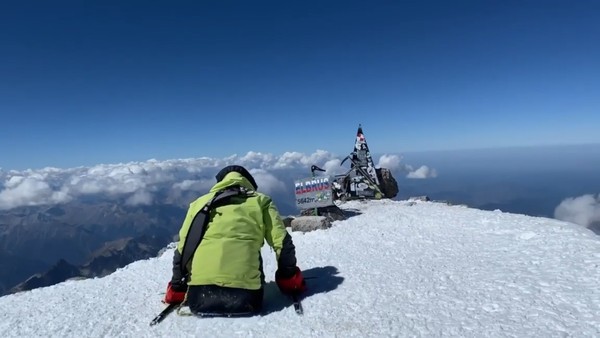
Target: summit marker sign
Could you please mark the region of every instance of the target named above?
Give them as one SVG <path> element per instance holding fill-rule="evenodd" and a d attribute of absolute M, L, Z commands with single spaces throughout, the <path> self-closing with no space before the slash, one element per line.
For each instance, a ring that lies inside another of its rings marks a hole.
<path fill-rule="evenodd" d="M 305 209 L 323 207 L 333 205 L 333 198 L 331 181 L 330 177 L 312 177 L 308 178 L 302 179 L 295 181 L 295 194 L 296 206 L 300 209 Z"/>

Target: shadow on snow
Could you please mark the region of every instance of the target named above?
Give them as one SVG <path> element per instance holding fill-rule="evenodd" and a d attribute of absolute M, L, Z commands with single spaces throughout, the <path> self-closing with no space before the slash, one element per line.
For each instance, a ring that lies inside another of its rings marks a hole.
<path fill-rule="evenodd" d="M 326 266 L 322 267 L 316 267 L 307 269 L 302 272 L 305 278 L 307 289 L 301 296 L 301 300 L 321 293 L 326 293 L 334 290 L 343 283 L 344 277 L 340 276 L 337 268 L 333 266 Z M 281 311 L 284 309 L 292 306 L 291 298 L 282 294 L 273 280 L 264 286 L 264 299 L 262 315 L 267 315 L 271 313 Z"/>

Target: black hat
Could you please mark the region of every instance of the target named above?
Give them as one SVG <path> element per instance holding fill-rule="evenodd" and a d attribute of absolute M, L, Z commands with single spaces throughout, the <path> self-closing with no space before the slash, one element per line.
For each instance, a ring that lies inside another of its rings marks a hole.
<path fill-rule="evenodd" d="M 257 187 L 257 186 L 256 182 L 252 176 L 244 167 L 237 165 L 229 165 L 220 170 L 217 174 L 216 177 L 217 182 L 219 182 L 224 179 L 224 178 L 228 173 L 232 172 L 236 172 L 240 174 L 248 180 L 254 188 L 256 191 Z"/>

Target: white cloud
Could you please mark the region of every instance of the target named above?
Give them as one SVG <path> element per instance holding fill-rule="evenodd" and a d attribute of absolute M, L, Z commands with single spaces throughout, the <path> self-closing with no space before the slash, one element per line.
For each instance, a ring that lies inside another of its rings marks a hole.
<path fill-rule="evenodd" d="M 152 194 L 144 190 L 141 190 L 136 192 L 126 200 L 126 204 L 135 206 L 136 205 L 148 205 L 152 204 L 153 200 Z"/>
<path fill-rule="evenodd" d="M 337 159 L 334 159 L 327 161 L 322 168 L 322 169 L 326 170 L 326 174 L 334 176 L 334 175 L 341 174 L 345 173 L 348 169 L 341 166 L 341 160 Z"/>
<path fill-rule="evenodd" d="M 69 194 L 63 189 L 53 190 L 48 183 L 40 179 L 40 175 L 32 175 L 31 177 L 15 176 L 9 177 L 5 184 L 5 189 L 0 192 L 0 209 L 8 209 L 21 206 L 28 206 L 44 204 L 53 204 L 66 202 L 70 200 Z"/>
<path fill-rule="evenodd" d="M 401 161 L 402 157 L 397 155 L 389 155 L 385 154 L 380 157 L 379 162 L 377 166 L 381 168 L 385 168 L 389 169 L 393 171 L 400 171 L 406 173 L 406 177 L 410 179 L 424 179 L 437 177 L 437 172 L 436 170 L 425 165 L 423 165 L 415 170 L 413 166 L 406 164 L 402 164 Z"/>
<path fill-rule="evenodd" d="M 207 157 L 158 161 L 153 159 L 143 162 L 135 162 L 115 164 L 101 164 L 89 167 L 80 167 L 64 169 L 47 167 L 39 170 L 9 171 L 0 171 L 0 211 L 23 206 L 64 203 L 85 196 L 97 196 L 105 200 L 110 199 L 125 201 L 130 204 L 174 203 L 184 205 L 196 196 L 206 193 L 215 183 L 215 175 L 223 166 L 234 164 L 245 166 L 254 176 L 259 186 L 259 191 L 269 194 L 279 194 L 278 199 L 293 201 L 292 186 L 294 180 L 310 176 L 310 167 L 314 164 L 326 170 L 326 175 L 342 174 L 348 170 L 348 164 L 341 166 L 341 159 L 328 151 L 318 150 L 311 154 L 296 152 L 287 152 L 279 156 L 252 151 L 242 156 L 234 155 L 223 158 L 211 158 Z M 396 155 L 383 155 L 379 161 L 380 165 L 392 170 L 396 169 L 411 172 L 413 167 L 400 164 L 400 158 Z M 434 171 L 422 166 L 411 175 L 421 177 L 431 177 Z"/>
<path fill-rule="evenodd" d="M 293 168 L 304 167 L 309 169 L 312 164 L 318 165 L 323 162 L 332 159 L 334 156 L 330 153 L 326 151 L 322 150 L 318 150 L 314 153 L 309 155 L 297 152 L 287 152 L 283 154 L 273 163 L 272 167 L 275 169 L 280 169 Z"/>
<path fill-rule="evenodd" d="M 245 156 L 241 157 L 239 162 L 244 166 L 249 167 L 255 167 L 262 168 L 265 164 L 272 163 L 275 159 L 272 154 L 262 154 L 264 153 L 249 151 Z"/>
<path fill-rule="evenodd" d="M 11 189 L 16 187 L 20 185 L 25 179 L 25 177 L 23 176 L 14 176 L 12 177 L 11 177 L 6 181 L 5 186 L 7 189 Z"/>
<path fill-rule="evenodd" d="M 585 195 L 573 198 L 568 198 L 562 201 L 555 209 L 554 215 L 556 219 L 567 221 L 588 227 L 595 222 L 600 222 L 600 195 L 596 196 L 590 194 Z"/>
<path fill-rule="evenodd" d="M 254 169 L 249 172 L 254 178 L 259 188 L 258 189 L 263 192 L 270 195 L 278 192 L 282 192 L 286 191 L 285 184 L 271 173 L 263 169 Z"/>
<path fill-rule="evenodd" d="M 412 179 L 421 179 L 432 178 L 437 176 L 437 173 L 435 169 L 431 169 L 427 166 L 423 165 L 417 169 L 409 172 L 406 177 Z"/>
<path fill-rule="evenodd" d="M 202 186 L 202 182 L 197 180 L 184 180 L 184 181 L 173 184 L 173 188 L 175 189 L 184 190 L 197 190 L 201 188 Z"/>
<path fill-rule="evenodd" d="M 377 167 L 382 168 L 386 168 L 393 171 L 401 168 L 400 161 L 401 163 L 401 157 L 397 155 L 391 155 L 385 154 L 380 157 Z"/>

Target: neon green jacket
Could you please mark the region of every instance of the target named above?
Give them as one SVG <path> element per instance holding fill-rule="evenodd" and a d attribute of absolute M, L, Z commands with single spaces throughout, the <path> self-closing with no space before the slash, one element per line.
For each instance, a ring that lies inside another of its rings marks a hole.
<path fill-rule="evenodd" d="M 218 207 L 210 212 L 210 219 L 204 237 L 187 268 L 190 273 L 188 285 L 214 285 L 255 290 L 261 288 L 263 279 L 262 264 L 260 252 L 265 240 L 275 252 L 279 267 L 289 268 L 296 265 L 295 248 L 280 216 L 270 197 L 254 191 L 250 197 L 237 197 L 241 203 L 235 203 Z M 221 181 L 211 188 L 209 192 L 191 203 L 179 234 L 180 239 L 176 250 L 181 254 L 191 224 L 195 216 L 214 195 L 218 191 L 233 185 L 240 185 L 250 190 L 254 190 L 249 181 L 237 172 L 231 172 Z"/>

